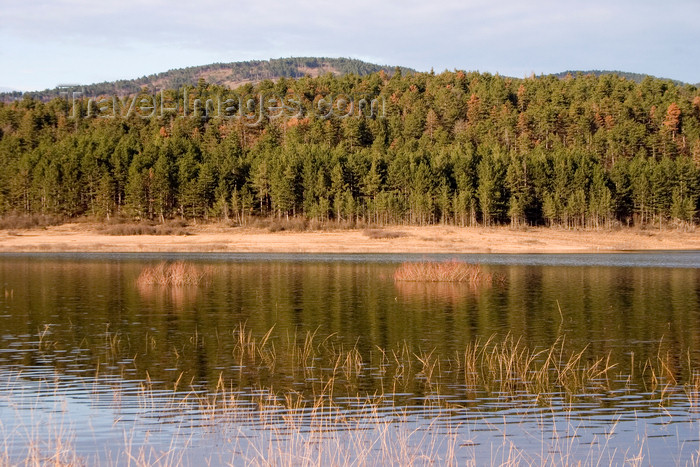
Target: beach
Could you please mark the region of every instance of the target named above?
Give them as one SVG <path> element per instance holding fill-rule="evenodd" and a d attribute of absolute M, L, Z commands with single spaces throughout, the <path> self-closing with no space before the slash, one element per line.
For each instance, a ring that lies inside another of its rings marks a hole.
<path fill-rule="evenodd" d="M 49 227 L 23 230 L 0 230 L 0 252 L 176 252 L 285 253 L 509 253 L 592 253 L 665 250 L 700 250 L 700 232 L 665 229 L 574 230 L 540 227 L 516 229 L 507 227 L 461 227 L 437 225 L 427 226 L 397 226 L 369 229 L 270 232 L 266 228 L 232 227 L 220 224 L 189 225 L 184 229 L 188 235 L 111 235 L 104 233 L 103 225 L 96 223 L 71 223 Z"/>

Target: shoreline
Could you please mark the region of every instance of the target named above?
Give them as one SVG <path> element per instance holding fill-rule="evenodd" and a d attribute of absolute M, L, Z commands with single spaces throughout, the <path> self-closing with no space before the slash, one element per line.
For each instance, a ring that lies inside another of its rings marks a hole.
<path fill-rule="evenodd" d="M 101 232 L 102 224 L 92 223 L 76 223 L 17 231 L 0 230 L 0 253 L 65 252 L 184 253 L 188 252 L 245 253 L 343 253 L 347 254 L 396 253 L 450 254 L 473 253 L 611 253 L 639 251 L 684 250 L 700 250 L 700 232 L 686 232 L 678 230 L 644 230 L 632 228 L 623 228 L 615 230 L 569 230 L 546 227 L 533 227 L 518 229 L 507 227 L 460 227 L 436 225 L 426 226 L 395 226 L 373 229 L 374 235 L 363 229 L 308 231 L 292 231 L 270 232 L 265 229 L 216 225 L 193 225 L 186 228 L 190 235 L 109 235 Z"/>

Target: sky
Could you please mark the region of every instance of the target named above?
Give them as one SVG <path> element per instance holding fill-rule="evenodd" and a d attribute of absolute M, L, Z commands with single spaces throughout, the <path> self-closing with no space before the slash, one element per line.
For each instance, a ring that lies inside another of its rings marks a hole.
<path fill-rule="evenodd" d="M 82 84 L 135 78 L 172 69 L 213 63 L 300 56 L 350 57 L 390 66 L 401 65 L 424 71 L 462 70 L 488 72 L 517 77 L 573 70 L 605 69 L 642 73 L 694 83 L 700 83 L 700 0 L 678 0 L 665 4 L 657 0 L 534 0 L 526 1 L 504 0 L 386 0 L 285 0 L 202 0 L 192 1 L 170 0 L 0 0 L 0 89 L 41 90 L 63 84 Z"/>

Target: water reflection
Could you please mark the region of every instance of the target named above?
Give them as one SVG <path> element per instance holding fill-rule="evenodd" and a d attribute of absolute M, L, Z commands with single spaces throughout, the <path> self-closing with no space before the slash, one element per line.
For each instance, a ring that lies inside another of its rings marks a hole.
<path fill-rule="evenodd" d="M 165 370 L 174 364 L 189 377 L 201 375 L 203 385 L 218 379 L 218 371 L 232 367 L 230 342 L 225 339 L 242 321 L 259 337 L 275 326 L 275 337 L 310 331 L 336 335 L 347 345 L 356 345 L 365 354 L 374 347 L 390 348 L 405 342 L 414 347 L 434 349 L 438 355 L 447 355 L 477 339 L 510 334 L 521 337 L 530 348 L 547 347 L 564 334 L 573 348 L 587 348 L 592 357 L 611 350 L 617 361 L 628 361 L 632 353 L 642 361 L 660 352 L 677 356 L 678 378 L 683 379 L 680 361 L 697 361 L 700 335 L 700 270 L 605 267 L 490 266 L 506 276 L 506 285 L 475 289 L 456 284 L 395 283 L 392 278 L 394 264 L 376 263 L 235 263 L 215 264 L 211 283 L 203 287 L 137 286 L 136 280 L 144 262 L 45 261 L 30 259 L 13 259 L 0 262 L 0 284 L 9 293 L 0 297 L 0 364 L 22 361 L 32 362 L 40 338 L 46 358 L 61 361 L 78 349 L 90 349 L 91 361 L 77 360 L 89 374 L 98 358 L 102 363 L 141 356 L 152 379 L 167 381 L 172 379 Z"/>
<path fill-rule="evenodd" d="M 136 282 L 136 286 L 143 300 L 154 304 L 158 308 L 177 310 L 183 310 L 196 302 L 197 296 L 201 292 L 201 288 L 206 286 L 206 284 L 201 286 L 191 285 L 184 285 L 166 286 L 158 284 L 145 284 Z"/>
<path fill-rule="evenodd" d="M 186 426 L 204 426 L 230 412 L 216 405 L 173 413 L 161 398 L 176 395 L 186 401 L 192 391 L 210 396 L 223 388 L 236 394 L 238 413 L 269 405 L 278 418 L 292 416 L 285 395 L 295 395 L 307 403 L 326 390 L 331 379 L 334 408 L 376 430 L 378 419 L 408 416 L 407 424 L 468 424 L 470 433 L 510 431 L 521 442 L 536 425 L 552 433 L 565 416 L 565 430 L 590 442 L 604 434 L 614 420 L 621 433 L 635 434 L 642 419 L 650 419 L 654 436 L 692 443 L 692 431 L 697 438 L 697 375 L 700 328 L 700 269 L 597 266 L 487 265 L 486 269 L 506 275 L 504 285 L 476 289 L 456 284 L 394 283 L 395 262 L 253 262 L 212 262 L 212 280 L 204 287 L 137 286 L 136 278 L 147 262 L 4 257 L 0 266 L 0 374 L 5 385 L 24 392 L 28 407 L 50 387 L 77 429 L 84 415 L 91 417 L 96 445 L 119 437 L 109 426 L 135 425 L 137 419 Z M 478 342 L 500 341 L 510 336 L 535 353 L 564 341 L 566 351 L 582 351 L 581 363 L 588 366 L 606 356 L 614 367 L 604 378 L 576 391 L 559 386 L 549 393 L 503 392 L 497 377 L 490 385 L 468 384 L 462 362 L 466 349 Z M 2 423 L 20 423 L 25 405 L 0 398 Z M 457 430 L 468 451 L 489 444 L 483 438 Z M 246 436 L 266 425 L 247 420 Z M 356 399 L 381 395 L 374 405 Z M 50 404 L 38 410 L 47 414 L 60 410 Z M 668 423 L 681 424 L 675 435 L 667 430 Z M 120 394 L 118 401 L 105 399 L 105 394 Z M 313 352 L 303 359 L 307 341 Z M 627 438 L 622 434 L 615 442 L 622 446 Z"/>
<path fill-rule="evenodd" d="M 422 302 L 430 306 L 440 303 L 453 307 L 463 304 L 468 297 L 475 296 L 492 287 L 494 284 L 481 284 L 477 285 L 465 283 L 435 282 L 403 281 L 396 281 L 395 286 L 398 295 L 404 303 Z"/>

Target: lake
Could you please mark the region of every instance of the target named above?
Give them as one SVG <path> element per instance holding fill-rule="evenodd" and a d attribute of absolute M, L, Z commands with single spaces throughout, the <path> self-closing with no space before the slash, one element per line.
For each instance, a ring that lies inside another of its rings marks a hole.
<path fill-rule="evenodd" d="M 700 252 L 656 252 L 590 255 L 471 255 L 97 254 L 0 254 L 0 382 L 1 462 L 158 465 L 341 464 L 540 464 L 551 463 L 675 465 L 698 464 L 700 452 Z M 394 281 L 393 273 L 401 262 L 455 258 L 475 263 L 505 279 L 488 286 Z M 137 279 L 145 266 L 184 259 L 207 273 L 208 280 L 197 286 L 168 287 L 138 284 Z"/>

